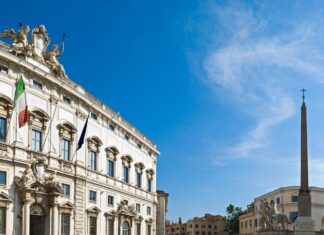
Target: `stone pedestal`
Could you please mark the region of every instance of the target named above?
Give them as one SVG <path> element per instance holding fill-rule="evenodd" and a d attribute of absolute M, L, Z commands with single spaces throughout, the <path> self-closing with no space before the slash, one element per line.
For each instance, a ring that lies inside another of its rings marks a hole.
<path fill-rule="evenodd" d="M 316 233 L 314 230 L 314 226 L 315 228 L 314 222 L 311 217 L 307 217 L 299 216 L 296 220 L 294 224 L 294 231 L 296 235 L 315 235 Z"/>
<path fill-rule="evenodd" d="M 273 231 L 260 231 L 256 233 L 259 235 L 294 235 L 293 231 L 283 230 L 275 230 Z"/>

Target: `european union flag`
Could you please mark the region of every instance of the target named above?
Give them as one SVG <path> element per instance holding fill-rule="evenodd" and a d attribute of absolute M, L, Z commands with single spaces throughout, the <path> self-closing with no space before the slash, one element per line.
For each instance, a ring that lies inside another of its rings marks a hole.
<path fill-rule="evenodd" d="M 80 137 L 77 145 L 77 150 L 79 150 L 82 146 L 84 143 L 86 133 L 87 127 L 89 116 L 89 114 L 87 118 L 84 126 Z"/>

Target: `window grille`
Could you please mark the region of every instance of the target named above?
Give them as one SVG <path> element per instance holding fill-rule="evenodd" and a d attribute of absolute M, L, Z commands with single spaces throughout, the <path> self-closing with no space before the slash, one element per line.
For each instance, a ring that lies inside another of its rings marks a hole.
<path fill-rule="evenodd" d="M 6 234 L 6 208 L 4 207 L 0 207 L 0 234 Z"/>
<path fill-rule="evenodd" d="M 63 213 L 61 217 L 61 235 L 69 235 L 70 233 L 70 214 L 64 213 Z"/>

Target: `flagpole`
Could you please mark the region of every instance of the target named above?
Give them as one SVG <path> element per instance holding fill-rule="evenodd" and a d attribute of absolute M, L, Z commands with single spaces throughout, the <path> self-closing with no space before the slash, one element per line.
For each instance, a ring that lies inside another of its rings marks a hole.
<path fill-rule="evenodd" d="M 48 128 L 47 135 L 46 133 L 45 138 L 42 146 L 41 151 L 42 152 L 46 142 L 48 136 L 51 129 L 52 124 L 53 122 L 54 116 L 56 112 L 58 105 L 57 103 L 54 111 L 54 112 L 50 121 L 50 124 Z"/>

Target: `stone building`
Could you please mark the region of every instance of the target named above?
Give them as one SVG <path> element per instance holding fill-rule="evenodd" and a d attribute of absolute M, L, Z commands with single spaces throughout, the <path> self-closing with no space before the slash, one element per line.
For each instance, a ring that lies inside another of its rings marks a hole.
<path fill-rule="evenodd" d="M 255 229 L 254 228 L 254 205 L 252 202 L 248 207 L 245 214 L 239 216 L 239 234 L 242 235 L 250 235 L 254 234 Z"/>
<path fill-rule="evenodd" d="M 159 153 L 155 144 L 117 113 L 90 94 L 83 88 L 68 78 L 63 67 L 58 60 L 63 53 L 64 43 L 59 47 L 55 45 L 49 50 L 50 40 L 44 26 L 40 25 L 33 30 L 29 36 L 29 26 L 21 26 L 17 34 L 12 28 L 0 33 L 0 37 L 8 39 L 0 41 L 0 234 L 47 235 L 99 235 L 103 234 L 126 235 L 130 234 L 145 235 L 156 235 L 158 230 L 156 221 L 164 221 L 157 216 L 157 210 L 166 208 L 167 200 L 163 196 L 159 198 L 156 189 L 156 164 Z M 28 123 L 21 128 L 17 128 L 17 116 L 14 110 L 14 95 L 16 83 L 21 76 L 24 81 L 28 107 Z M 76 152 L 77 144 L 88 115 L 89 119 L 84 143 L 80 149 Z M 165 216 L 165 212 L 158 215 Z M 161 204 L 161 208 L 156 207 Z"/>
<path fill-rule="evenodd" d="M 229 234 L 225 231 L 226 223 L 226 222 L 223 216 L 217 215 L 205 214 L 205 216 L 203 217 L 195 217 L 187 221 L 187 223 L 181 223 L 180 219 L 178 223 L 172 224 L 169 223 L 167 226 L 167 230 L 166 234 L 169 235 L 225 235 Z"/>
<path fill-rule="evenodd" d="M 286 187 L 282 187 L 267 193 L 258 197 L 254 199 L 254 209 L 252 214 L 243 215 L 239 217 L 240 225 L 240 235 L 244 235 L 251 234 L 255 235 L 261 227 L 260 220 L 260 210 L 261 202 L 264 198 L 269 201 L 276 200 L 277 206 L 279 211 L 287 216 L 290 221 L 290 224 L 288 224 L 288 229 L 292 231 L 294 228 L 294 222 L 298 215 L 298 202 L 299 186 L 290 186 Z M 310 187 L 311 201 L 311 216 L 315 223 L 315 231 L 319 231 L 322 230 L 322 221 L 324 214 L 324 188 Z M 246 233 L 247 229 L 250 232 L 252 228 L 253 232 Z M 252 225 L 250 230 L 250 224 L 252 218 Z"/>

